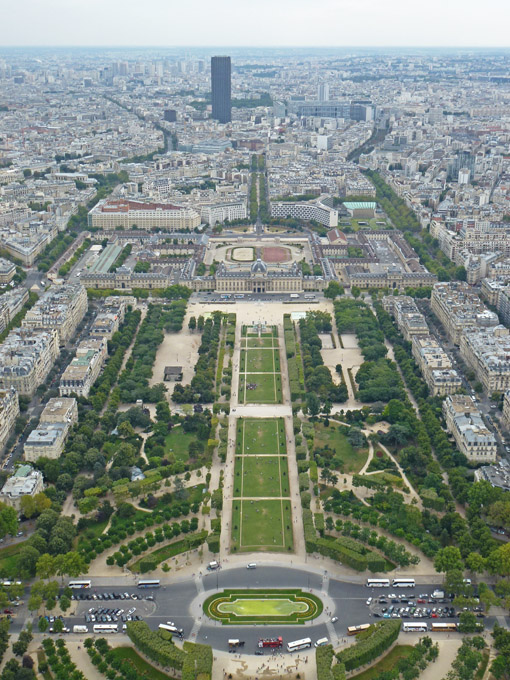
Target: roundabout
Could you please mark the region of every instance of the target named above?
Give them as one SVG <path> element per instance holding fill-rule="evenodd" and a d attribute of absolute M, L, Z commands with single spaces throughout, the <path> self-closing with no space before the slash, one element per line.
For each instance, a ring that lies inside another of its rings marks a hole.
<path fill-rule="evenodd" d="M 323 609 L 322 601 L 317 596 L 310 593 L 305 593 L 300 589 L 276 589 L 272 590 L 262 589 L 251 590 L 240 589 L 238 590 L 225 590 L 221 593 L 208 597 L 203 604 L 204 613 L 210 618 L 226 625 L 264 625 L 271 624 L 298 625 L 314 619 L 322 613 Z"/>

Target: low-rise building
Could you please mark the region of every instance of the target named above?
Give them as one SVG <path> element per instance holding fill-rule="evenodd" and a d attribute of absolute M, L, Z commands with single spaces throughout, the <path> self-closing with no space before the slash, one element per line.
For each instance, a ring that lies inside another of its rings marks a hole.
<path fill-rule="evenodd" d="M 90 212 L 88 216 L 88 223 L 90 227 L 115 228 L 120 226 L 133 229 L 133 225 L 140 229 L 152 229 L 156 227 L 171 231 L 192 230 L 201 225 L 201 216 L 195 209 L 172 204 L 135 201 L 120 198 L 116 199 L 108 198 L 98 203 Z"/>
<path fill-rule="evenodd" d="M 45 380 L 59 354 L 59 347 L 58 334 L 56 330 L 40 331 L 34 331 L 27 329 L 21 328 L 11 332 L 0 346 L 0 387 L 7 388 L 14 387 L 20 394 L 32 396 L 36 390 Z"/>
<path fill-rule="evenodd" d="M 19 408 L 18 395 L 15 389 L 12 387 L 8 389 L 0 389 L 0 450 L 2 450 L 12 433 L 13 432 L 16 420 L 20 412 Z"/>
<path fill-rule="evenodd" d="M 384 308 L 388 313 L 394 317 L 398 327 L 405 339 L 410 342 L 414 336 L 428 336 L 430 332 L 424 316 L 418 309 L 413 298 L 406 296 L 384 296 L 382 303 Z"/>
<path fill-rule="evenodd" d="M 19 512 L 20 508 L 21 498 L 28 495 L 33 496 L 43 491 L 44 486 L 42 473 L 38 470 L 33 469 L 30 465 L 21 465 L 10 478 L 8 478 L 0 492 L 0 501 L 14 508 Z"/>
<path fill-rule="evenodd" d="M 28 462 L 35 462 L 42 457 L 53 459 L 59 458 L 64 448 L 66 436 L 69 428 L 67 424 L 63 423 L 40 423 L 39 426 L 30 433 L 24 445 L 24 459 Z"/>
<path fill-rule="evenodd" d="M 489 482 L 492 487 L 501 489 L 505 491 L 510 491 L 510 466 L 507 462 L 503 460 L 494 465 L 484 466 L 475 470 L 475 481 L 480 481 L 484 480 Z"/>
<path fill-rule="evenodd" d="M 497 444 L 494 434 L 488 429 L 483 420 L 481 414 L 472 398 L 465 395 L 450 395 L 443 401 L 443 413 L 445 417 L 447 428 L 454 438 L 459 449 L 471 463 L 488 462 L 495 462 L 497 453 Z"/>
<path fill-rule="evenodd" d="M 56 397 L 49 400 L 41 414 L 40 419 L 40 423 L 67 423 L 71 426 L 78 422 L 78 408 L 76 398 L 70 398 Z"/>
<path fill-rule="evenodd" d="M 271 217 L 276 218 L 286 218 L 288 217 L 307 221 L 314 220 L 325 226 L 332 228 L 338 226 L 338 211 L 330 206 L 326 203 L 327 197 L 315 201 L 305 202 L 271 202 Z"/>

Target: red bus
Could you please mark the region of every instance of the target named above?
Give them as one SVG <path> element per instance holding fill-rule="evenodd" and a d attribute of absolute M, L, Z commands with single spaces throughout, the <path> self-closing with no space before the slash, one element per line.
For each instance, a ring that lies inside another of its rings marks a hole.
<path fill-rule="evenodd" d="M 259 639 L 258 644 L 258 648 L 283 648 L 283 641 L 282 637 L 277 637 L 274 638 Z"/>

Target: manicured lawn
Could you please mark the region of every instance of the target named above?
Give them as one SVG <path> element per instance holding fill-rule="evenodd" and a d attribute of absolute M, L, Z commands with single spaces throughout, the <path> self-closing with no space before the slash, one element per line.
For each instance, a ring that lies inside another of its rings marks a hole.
<path fill-rule="evenodd" d="M 281 378 L 280 374 L 248 374 L 240 375 L 240 400 L 246 403 L 281 403 Z M 244 388 L 248 385 L 257 385 L 252 389 Z"/>
<path fill-rule="evenodd" d="M 233 549 L 240 551 L 262 550 L 267 551 L 284 551 L 291 550 L 293 545 L 291 510 L 291 501 L 268 500 L 240 501 L 233 500 L 232 539 Z"/>
<path fill-rule="evenodd" d="M 174 456 L 177 461 L 187 462 L 189 458 L 188 448 L 190 443 L 196 439 L 196 433 L 186 433 L 181 426 L 173 428 L 171 432 L 165 437 L 165 452 Z"/>
<path fill-rule="evenodd" d="M 279 354 L 277 350 L 268 348 L 264 349 L 257 349 L 241 350 L 241 363 L 240 368 L 241 372 L 268 372 L 272 373 L 279 372 L 280 370 Z"/>
<path fill-rule="evenodd" d="M 141 676 L 155 680 L 168 680 L 173 677 L 160 671 L 140 657 L 136 651 L 131 647 L 114 647 L 111 651 L 115 658 L 122 660 L 127 660 L 137 671 Z"/>
<path fill-rule="evenodd" d="M 397 645 L 384 657 L 375 665 L 359 674 L 351 677 L 351 680 L 377 680 L 382 672 L 392 670 L 395 666 L 399 659 L 408 657 L 411 654 L 413 647 L 409 645 Z"/>
<path fill-rule="evenodd" d="M 146 554 L 138 560 L 129 566 L 130 571 L 137 574 L 140 570 L 140 561 L 149 555 L 157 560 L 158 564 L 176 555 L 180 554 L 189 550 L 189 538 L 197 536 L 196 532 L 186 537 L 163 546 L 151 552 Z M 204 542 L 208 532 L 204 532 Z"/>
<path fill-rule="evenodd" d="M 286 446 L 284 422 L 282 418 L 276 418 L 274 419 L 244 419 L 239 421 L 238 432 L 238 441 L 244 454 L 255 454 L 259 455 L 282 454 L 286 454 Z"/>
<path fill-rule="evenodd" d="M 308 610 L 308 605 L 303 602 L 293 602 L 288 599 L 243 599 L 239 598 L 232 602 L 226 602 L 222 603 L 218 606 L 218 610 L 222 613 L 232 613 L 238 616 L 252 616 L 256 617 L 271 616 L 288 616 L 296 612 L 304 612 Z"/>
<path fill-rule="evenodd" d="M 367 449 L 356 450 L 351 445 L 345 436 L 341 434 L 336 426 L 325 427 L 322 423 L 315 423 L 314 449 L 328 446 L 334 453 L 334 457 L 339 457 L 342 461 L 341 471 L 348 473 L 356 473 L 360 471 L 366 461 L 368 454 Z"/>
<path fill-rule="evenodd" d="M 288 472 L 287 459 L 283 456 L 245 456 L 236 458 L 235 467 L 234 496 L 253 497 L 289 496 Z"/>
<path fill-rule="evenodd" d="M 262 338 L 254 337 L 248 337 L 245 341 L 247 348 L 272 348 L 270 347 L 278 348 L 278 339 L 271 337 L 260 337 Z"/>

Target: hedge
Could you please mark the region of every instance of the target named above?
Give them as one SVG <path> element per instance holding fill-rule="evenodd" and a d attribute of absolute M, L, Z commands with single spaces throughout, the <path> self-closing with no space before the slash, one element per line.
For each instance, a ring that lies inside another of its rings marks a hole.
<path fill-rule="evenodd" d="M 316 531 L 314 525 L 312 511 L 308 509 L 302 509 L 302 517 L 305 541 L 305 544 L 307 552 L 315 552 L 316 548 Z"/>
<path fill-rule="evenodd" d="M 369 629 L 369 636 L 358 639 L 355 645 L 342 650 L 336 656 L 339 662 L 344 664 L 347 672 L 369 663 L 386 651 L 398 637 L 401 625 L 401 620 L 388 620 L 379 623 Z"/>
<path fill-rule="evenodd" d="M 134 646 L 149 658 L 155 661 L 161 665 L 176 670 L 182 670 L 186 656 L 185 651 L 176 647 L 171 640 L 165 640 L 160 636 L 158 632 L 152 631 L 144 621 L 127 622 L 127 633 Z"/>
<path fill-rule="evenodd" d="M 327 645 L 316 649 L 316 658 L 317 680 L 346 680 L 345 667 L 343 663 L 337 663 L 332 668 L 332 663 L 335 658 L 332 645 Z"/>
<path fill-rule="evenodd" d="M 211 679 L 213 662 L 212 646 L 185 641 L 183 645 L 183 650 L 186 654 L 182 668 L 182 680 L 195 680 L 199 678 L 203 680 Z"/>

